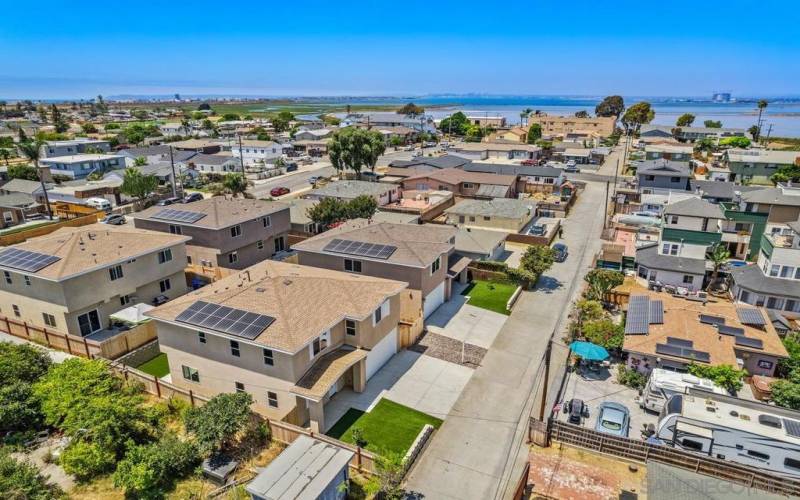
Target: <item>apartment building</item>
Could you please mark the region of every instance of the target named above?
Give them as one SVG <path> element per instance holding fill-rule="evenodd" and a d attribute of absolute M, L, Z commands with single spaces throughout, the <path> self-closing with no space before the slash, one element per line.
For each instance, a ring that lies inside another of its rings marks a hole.
<path fill-rule="evenodd" d="M 358 274 L 273 261 L 264 261 L 148 312 L 156 322 L 161 351 L 167 354 L 173 383 L 207 396 L 235 391 L 251 393 L 255 402 L 254 409 L 268 417 L 310 427 L 314 432 L 325 431 L 324 405 L 338 391 L 351 387 L 356 392 L 364 391 L 368 381 L 398 350 L 398 323 L 404 306 L 406 283 Z"/>
<path fill-rule="evenodd" d="M 517 175 L 505 175 L 487 172 L 477 172 L 469 171 L 459 168 L 449 168 L 441 169 L 408 177 L 402 181 L 403 190 L 426 191 L 432 190 L 453 192 L 457 196 L 477 198 L 503 198 L 515 196 Z"/>
<path fill-rule="evenodd" d="M 205 267 L 223 267 L 231 269 L 243 269 L 273 256 L 288 249 L 287 238 L 290 227 L 289 205 L 261 200 L 223 197 L 212 197 L 189 204 L 164 207 L 156 206 L 136 214 L 134 220 L 135 227 L 164 233 L 183 235 L 191 238 L 186 251 L 188 263 Z"/>
<path fill-rule="evenodd" d="M 41 327 L 76 335 L 89 336 L 108 327 L 110 315 L 134 303 L 158 304 L 186 293 L 187 287 L 184 272 L 188 237 L 117 226 L 95 224 L 76 228 L 63 228 L 49 234 L 0 250 L 0 269 L 4 273 L 0 284 L 0 314 Z"/>
<path fill-rule="evenodd" d="M 544 114 L 534 115 L 528 116 L 528 125 L 537 124 L 541 126 L 543 135 L 548 136 L 559 136 L 563 137 L 570 133 L 577 131 L 597 132 L 603 137 L 609 137 L 614 131 L 616 120 L 614 117 L 594 117 L 580 118 L 572 116 L 553 116 Z"/>
<path fill-rule="evenodd" d="M 729 149 L 723 153 L 722 162 L 730 172 L 730 180 L 739 182 L 746 181 L 762 183 L 768 183 L 770 176 L 777 172 L 780 168 L 795 165 L 800 165 L 800 151 L 751 150 Z"/>
<path fill-rule="evenodd" d="M 116 154 L 78 154 L 74 155 L 62 156 L 44 158 L 40 160 L 40 166 L 50 168 L 51 174 L 65 176 L 74 179 L 80 179 L 84 178 L 93 172 L 106 172 L 112 170 L 125 168 L 126 163 L 124 157 Z"/>
<path fill-rule="evenodd" d="M 96 139 L 82 138 L 71 139 L 73 140 L 52 141 L 48 141 L 43 145 L 41 149 L 43 156 L 49 158 L 63 156 L 70 156 L 80 154 L 85 154 L 90 152 L 99 153 L 106 153 L 111 150 L 109 141 Z"/>

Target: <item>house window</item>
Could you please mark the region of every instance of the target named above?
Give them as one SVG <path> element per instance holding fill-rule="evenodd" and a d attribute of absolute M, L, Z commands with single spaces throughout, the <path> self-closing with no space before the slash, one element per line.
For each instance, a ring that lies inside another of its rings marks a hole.
<path fill-rule="evenodd" d="M 12 278 L 10 272 L 6 271 L 4 271 L 4 277 L 7 284 L 13 284 Z"/>
<path fill-rule="evenodd" d="M 679 218 L 677 215 L 672 215 L 670 219 L 670 223 L 673 224 L 678 224 Z"/>
<path fill-rule="evenodd" d="M 238 394 L 239 393 L 245 392 L 244 384 L 240 382 L 235 382 L 235 390 Z"/>
<path fill-rule="evenodd" d="M 158 254 L 158 263 L 161 264 L 172 260 L 172 254 L 171 249 L 167 249 L 160 251 Z"/>
<path fill-rule="evenodd" d="M 267 228 L 271 226 L 271 218 L 270 216 L 266 216 L 262 218 L 262 221 L 263 227 Z"/>
<path fill-rule="evenodd" d="M 265 365 L 273 366 L 274 364 L 274 354 L 272 350 L 270 349 L 265 349 L 267 348 L 263 349 L 263 358 Z"/>
<path fill-rule="evenodd" d="M 483 219 L 485 221 L 490 221 L 491 219 L 491 217 L 489 216 L 484 216 Z"/>
<path fill-rule="evenodd" d="M 345 320 L 345 331 L 347 335 L 354 336 L 356 335 L 356 322 L 352 320 Z"/>
<path fill-rule="evenodd" d="M 182 369 L 183 377 L 187 380 L 200 383 L 200 379 L 198 370 L 184 365 L 183 364 Z"/>
<path fill-rule="evenodd" d="M 164 279 L 159 282 L 160 291 L 163 293 L 171 289 L 171 284 L 170 279 Z"/>
<path fill-rule="evenodd" d="M 390 309 L 388 299 L 381 304 L 381 306 L 374 311 L 373 324 L 376 325 L 385 317 L 389 315 Z"/>
<path fill-rule="evenodd" d="M 475 222 L 476 220 L 477 219 L 473 216 L 470 216 L 469 218 L 470 222 Z"/>
<path fill-rule="evenodd" d="M 237 237 L 241 236 L 242 232 L 241 227 L 240 225 L 237 225 L 230 228 L 231 237 Z"/>
<path fill-rule="evenodd" d="M 20 317 L 21 316 L 19 306 L 17 305 L 12 305 L 12 309 L 14 314 L 16 317 Z"/>
<path fill-rule="evenodd" d="M 645 180 L 649 181 L 653 181 L 655 180 L 655 176 L 651 175 L 646 175 L 645 178 Z"/>
<path fill-rule="evenodd" d="M 78 316 L 78 319 L 79 328 L 82 336 L 86 336 L 101 329 L 100 319 L 97 310 L 93 310 Z"/>
<path fill-rule="evenodd" d="M 121 265 L 117 265 L 117 266 L 112 267 L 109 269 L 110 277 L 111 281 L 114 281 L 123 277 L 123 273 Z"/>
<path fill-rule="evenodd" d="M 474 184 L 465 182 L 464 184 L 463 182 L 463 188 L 466 189 L 470 189 L 474 188 Z"/>
<path fill-rule="evenodd" d="M 230 340 L 230 345 L 231 355 L 235 356 L 236 357 L 240 357 L 240 346 L 238 341 Z"/>
<path fill-rule="evenodd" d="M 344 267 L 345 271 L 357 273 L 362 273 L 362 262 L 357 260 L 348 259 L 344 259 Z"/>
<path fill-rule="evenodd" d="M 264 246 L 263 240 L 258 240 L 256 244 L 258 250 L 263 250 Z"/>
<path fill-rule="evenodd" d="M 199 343 L 206 344 L 207 342 L 206 332 L 198 331 L 198 339 Z"/>
<path fill-rule="evenodd" d="M 684 275 L 683 278 L 683 283 L 686 284 L 692 284 L 693 282 L 694 276 L 688 275 Z"/>
<path fill-rule="evenodd" d="M 797 301 L 791 299 L 787 299 L 786 301 L 784 310 L 789 311 L 796 312 L 797 306 Z"/>
<path fill-rule="evenodd" d="M 124 295 L 120 296 L 120 304 L 121 306 L 125 306 L 129 304 L 131 301 L 130 295 Z"/>
<path fill-rule="evenodd" d="M 436 273 L 440 268 L 441 264 L 441 257 L 439 257 L 432 263 L 431 268 L 431 273 L 432 275 Z"/>
<path fill-rule="evenodd" d="M 772 277 L 776 277 L 779 275 L 780 267 L 782 266 L 773 264 L 771 267 L 769 275 Z"/>
<path fill-rule="evenodd" d="M 274 252 L 277 253 L 285 250 L 285 244 L 283 236 L 279 237 L 274 239 Z"/>
<path fill-rule="evenodd" d="M 182 235 L 182 227 L 177 225 L 170 225 L 169 228 L 171 234 Z"/>
<path fill-rule="evenodd" d="M 669 182 L 676 183 L 680 181 L 680 177 L 671 177 Z"/>
<path fill-rule="evenodd" d="M 268 390 L 267 395 L 268 406 L 274 408 L 278 408 L 278 400 L 277 395 L 275 392 L 269 391 Z"/>
<path fill-rule="evenodd" d="M 231 264 L 238 262 L 238 252 L 234 251 L 229 254 L 228 259 Z"/>
<path fill-rule="evenodd" d="M 53 327 L 56 327 L 56 321 L 54 315 L 53 315 L 45 313 L 42 314 L 44 322 L 47 326 Z"/>
<path fill-rule="evenodd" d="M 31 286 L 31 280 L 30 276 L 26 275 L 24 275 L 24 279 L 25 285 L 30 286 Z"/>

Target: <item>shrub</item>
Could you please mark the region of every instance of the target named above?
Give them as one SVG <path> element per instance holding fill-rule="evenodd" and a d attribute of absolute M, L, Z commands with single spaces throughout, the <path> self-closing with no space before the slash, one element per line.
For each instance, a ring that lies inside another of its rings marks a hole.
<path fill-rule="evenodd" d="M 699 365 L 692 363 L 688 367 L 688 372 L 691 374 L 701 378 L 705 378 L 710 380 L 729 391 L 734 393 L 739 391 L 743 385 L 743 379 L 746 373 L 745 370 L 737 369 L 729 365 L 717 365 L 713 366 L 705 365 Z"/>
<path fill-rule="evenodd" d="M 30 383 L 20 381 L 10 383 L 0 386 L 0 431 L 9 431 L 31 429 L 38 428 L 42 420 L 42 416 L 38 400 L 34 396 Z"/>
<path fill-rule="evenodd" d="M 624 327 L 620 324 L 616 324 L 609 318 L 604 318 L 586 322 L 583 324 L 582 329 L 583 336 L 590 342 L 602 346 L 607 349 L 621 349 L 624 341 Z"/>
<path fill-rule="evenodd" d="M 253 401 L 251 395 L 247 393 L 233 393 L 231 394 L 220 394 L 214 397 L 202 407 L 193 408 L 186 413 L 184 420 L 186 431 L 194 435 L 200 450 L 206 454 L 212 454 L 224 450 L 244 427 L 250 417 L 250 406 Z"/>
<path fill-rule="evenodd" d="M 98 444 L 84 441 L 74 441 L 65 449 L 60 458 L 60 463 L 65 471 L 73 475 L 80 481 L 85 481 L 112 470 L 116 461 L 116 457 L 113 451 L 109 450 Z"/>
<path fill-rule="evenodd" d="M 629 369 L 623 365 L 619 365 L 617 379 L 618 383 L 637 390 L 642 389 L 645 387 L 647 380 L 646 376 L 634 369 Z"/>
<path fill-rule="evenodd" d="M 56 486 L 48 483 L 35 466 L 17 461 L 5 452 L 0 451 L 0 496 L 8 500 L 49 500 L 65 497 L 64 493 Z"/>
<path fill-rule="evenodd" d="M 779 406 L 796 410 L 800 410 L 800 373 L 788 380 L 778 380 L 771 385 L 771 398 L 774 403 Z"/>
<path fill-rule="evenodd" d="M 588 285 L 585 295 L 587 299 L 598 301 L 603 301 L 605 294 L 617 286 L 621 285 L 624 281 L 624 276 L 621 272 L 604 269 L 592 269 L 584 278 Z"/>
<path fill-rule="evenodd" d="M 166 492 L 172 489 L 176 480 L 185 476 L 193 470 L 201 460 L 197 449 L 193 443 L 181 441 L 173 435 L 151 444 L 133 447 L 118 465 L 113 477 L 114 485 L 123 489 L 128 497 L 143 499 L 153 499 L 162 498 Z"/>
<path fill-rule="evenodd" d="M 555 250 L 548 246 L 542 245 L 532 245 L 527 248 L 520 260 L 520 269 L 528 272 L 537 277 L 545 272 L 551 267 L 555 260 Z"/>

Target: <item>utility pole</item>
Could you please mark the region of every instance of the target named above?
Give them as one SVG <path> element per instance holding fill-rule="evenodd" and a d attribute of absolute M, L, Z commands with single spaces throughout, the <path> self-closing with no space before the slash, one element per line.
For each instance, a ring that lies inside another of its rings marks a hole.
<path fill-rule="evenodd" d="M 552 335 L 548 342 L 547 347 L 545 352 L 543 384 L 539 415 L 539 421 L 544 421 L 545 409 L 547 402 L 547 393 L 549 381 L 549 374 L 552 345 Z"/>
<path fill-rule="evenodd" d="M 768 130 L 764 144 L 766 145 L 764 146 L 768 146 L 772 128 L 773 128 L 773 124 L 771 123 L 770 122 L 768 129 Z"/>
<path fill-rule="evenodd" d="M 605 199 L 604 210 L 604 229 L 608 228 L 607 227 L 608 210 L 609 188 L 610 181 L 607 180 L 606 183 Z"/>
<path fill-rule="evenodd" d="M 241 135 L 237 134 L 240 157 L 240 160 L 242 172 L 242 175 L 245 176 L 245 169 L 243 156 Z"/>
<path fill-rule="evenodd" d="M 177 197 L 177 190 L 176 186 L 177 184 L 177 180 L 174 161 L 173 154 L 173 148 L 171 144 L 169 147 L 170 159 L 172 174 L 172 189 L 173 197 Z"/>

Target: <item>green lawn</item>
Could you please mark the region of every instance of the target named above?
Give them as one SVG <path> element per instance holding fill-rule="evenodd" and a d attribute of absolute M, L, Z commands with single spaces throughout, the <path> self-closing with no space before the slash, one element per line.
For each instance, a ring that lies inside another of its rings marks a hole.
<path fill-rule="evenodd" d="M 511 283 L 488 281 L 474 280 L 461 294 L 469 296 L 468 304 L 507 315 L 511 313 L 506 308 L 508 301 L 516 290 L 517 286 Z"/>
<path fill-rule="evenodd" d="M 167 356 L 164 352 L 135 368 L 139 370 L 159 378 L 166 376 L 170 373 Z"/>
<path fill-rule="evenodd" d="M 404 455 L 414 441 L 425 424 L 429 424 L 438 429 L 442 423 L 441 420 L 384 398 L 371 411 L 367 413 L 352 408 L 326 433 L 332 437 L 355 445 L 352 435 L 353 429 L 357 427 L 362 429 L 364 438 L 367 442 L 366 449 L 377 453 L 394 452 Z"/>

